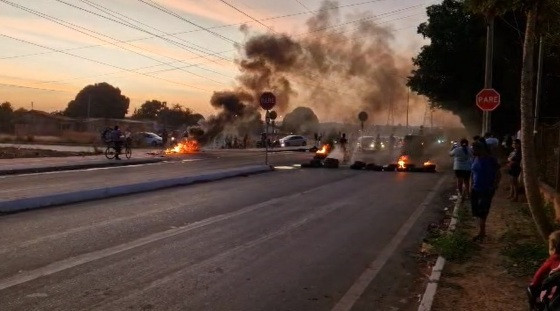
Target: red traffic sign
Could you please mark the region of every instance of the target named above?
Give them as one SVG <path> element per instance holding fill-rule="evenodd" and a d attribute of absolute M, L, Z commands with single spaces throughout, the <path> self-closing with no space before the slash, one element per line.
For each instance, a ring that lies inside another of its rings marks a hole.
<path fill-rule="evenodd" d="M 500 95 L 496 90 L 492 89 L 483 89 L 477 94 L 476 99 L 476 103 L 479 108 L 484 111 L 492 111 L 496 109 L 500 104 Z"/>
<path fill-rule="evenodd" d="M 276 99 L 275 95 L 271 92 L 264 92 L 260 97 L 260 105 L 264 110 L 268 110 L 272 109 L 275 105 L 276 103 Z"/>

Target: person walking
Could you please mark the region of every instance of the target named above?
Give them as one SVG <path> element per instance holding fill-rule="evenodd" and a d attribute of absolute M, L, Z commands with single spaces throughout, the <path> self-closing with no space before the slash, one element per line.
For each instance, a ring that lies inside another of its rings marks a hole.
<path fill-rule="evenodd" d="M 521 146 L 521 140 L 515 139 L 513 143 L 513 151 L 509 154 L 508 159 L 508 172 L 507 172 L 510 177 L 510 194 L 508 198 L 515 202 L 519 200 L 519 177 L 522 171 L 521 164 L 522 157 Z"/>
<path fill-rule="evenodd" d="M 473 142 L 473 152 L 474 158 L 471 169 L 473 180 L 471 191 L 471 207 L 473 216 L 479 219 L 479 231 L 478 235 L 474 237 L 473 241 L 482 241 L 486 235 L 486 222 L 489 212 L 494 194 L 501 177 L 499 162 L 489 152 L 486 146 L 481 142 Z"/>
<path fill-rule="evenodd" d="M 470 188 L 471 169 L 472 163 L 473 154 L 472 150 L 469 146 L 469 140 L 462 138 L 459 145 L 455 145 L 450 152 L 450 156 L 454 158 L 453 169 L 456 175 L 457 183 L 457 190 L 459 195 L 466 199 L 468 195 Z"/>

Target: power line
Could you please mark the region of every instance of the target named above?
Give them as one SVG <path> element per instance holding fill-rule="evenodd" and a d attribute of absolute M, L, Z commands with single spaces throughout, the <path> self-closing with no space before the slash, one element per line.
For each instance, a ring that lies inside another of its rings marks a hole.
<path fill-rule="evenodd" d="M 256 22 L 262 26 L 266 28 L 271 31 L 271 32 L 276 33 L 272 28 L 253 17 L 245 12 L 232 5 L 224 0 L 218 0 L 223 3 L 229 7 L 242 14 Z"/>
<path fill-rule="evenodd" d="M 343 5 L 331 6 L 317 10 L 311 10 L 303 12 L 294 13 L 270 17 L 260 19 L 260 21 L 264 21 L 280 19 L 284 18 L 317 13 L 336 9 L 359 6 L 379 2 L 386 1 L 388 0 L 371 0 L 369 1 Z M 57 52 L 42 52 L 40 53 L 34 53 L 19 55 L 15 55 L 3 57 L 0 57 L 2 59 L 20 58 L 34 56 L 43 55 Z M 242 25 L 252 21 L 245 21 L 245 22 L 222 25 L 207 27 L 207 29 L 218 29 Z M 90 48 L 103 46 L 106 44 L 98 44 L 94 45 L 90 45 L 65 49 L 63 51 L 69 51 Z M 183 31 L 171 33 L 165 36 L 173 36 L 201 31 L 201 29 L 197 29 L 193 30 Z M 151 39 L 159 36 L 152 35 L 151 36 L 123 41 L 124 42 L 133 42 Z M 214 52 L 207 55 L 212 56 L 235 51 L 235 49 L 231 49 L 226 51 Z M 182 40 L 184 41 L 194 45 L 191 41 Z M 191 59 L 200 58 L 203 57 L 199 56 Z M 103 16 L 99 16 L 104 18 Z"/>
<path fill-rule="evenodd" d="M 20 88 L 31 89 L 47 91 L 52 92 L 56 92 L 71 93 L 68 91 L 59 90 L 53 89 L 44 88 L 34 87 L 21 85 L 2 83 L 0 83 L 0 86 L 9 87 Z"/>
<path fill-rule="evenodd" d="M 299 0 L 295 0 L 297 3 L 308 11 L 310 11 L 309 7 L 307 7 L 304 3 Z"/>
<path fill-rule="evenodd" d="M 163 81 L 193 88 L 208 92 L 212 91 L 195 86 L 158 77 L 143 73 L 130 69 L 114 65 L 104 62 L 89 58 L 67 52 L 46 46 L 26 40 L 19 38 L 0 33 L 0 37 L 5 37 L 17 41 L 40 47 L 46 49 L 57 52 L 77 58 L 98 64 L 106 66 L 111 67 L 125 71 L 135 73 L 144 76 Z"/>
<path fill-rule="evenodd" d="M 213 31 L 208 28 L 206 28 L 191 21 L 185 18 L 180 15 L 173 12 L 158 4 L 153 1 L 149 0 L 138 0 L 138 1 L 147 5 L 163 12 L 167 14 L 175 17 L 185 22 L 198 28 L 222 39 L 228 41 L 232 43 L 238 43 L 237 41 L 233 40 Z M 59 1 L 61 0 L 56 0 Z"/>
<path fill-rule="evenodd" d="M 154 33 L 140 27 L 134 25 L 130 23 L 125 22 L 103 15 L 73 4 L 67 2 L 62 0 L 54 0 L 56 1 L 79 10 L 84 11 L 88 13 L 125 26 L 148 34 L 158 38 L 174 45 L 178 47 L 186 50 L 193 54 L 209 60 L 215 63 L 215 61 L 207 58 L 206 56 L 208 53 L 205 51 L 195 47 L 188 46 L 180 42 L 175 41 L 160 35 Z M 229 61 L 229 60 L 223 58 L 215 55 L 211 55 L 218 58 Z M 202 53 L 206 55 L 201 55 L 194 52 L 192 50 Z M 138 1 L 144 1 L 140 0 Z"/>
<path fill-rule="evenodd" d="M 104 39 L 98 36 L 102 36 L 110 39 L 120 43 L 123 43 L 121 40 L 112 37 L 87 28 L 68 22 L 59 19 L 51 16 L 23 6 L 14 3 L 6 0 L 0 0 L 2 2 L 32 14 L 48 20 L 52 22 L 62 26 L 73 30 L 101 41 L 112 45 L 127 51 L 154 61 L 171 66 L 171 65 L 151 56 L 135 51 Z M 220 84 L 225 84 L 223 83 L 212 79 L 189 71 L 175 66 L 176 69 L 207 80 Z M 161 56 L 177 61 L 177 59 L 172 58 L 157 54 Z M 139 48 L 129 43 L 125 43 L 126 44 L 136 48 Z M 95 34 L 97 35 L 92 35 L 91 33 Z"/>

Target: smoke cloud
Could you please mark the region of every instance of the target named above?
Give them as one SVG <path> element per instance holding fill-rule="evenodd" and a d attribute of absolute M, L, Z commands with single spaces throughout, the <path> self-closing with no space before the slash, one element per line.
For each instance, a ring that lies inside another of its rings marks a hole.
<path fill-rule="evenodd" d="M 215 92 L 210 103 L 220 111 L 213 119 L 213 126 L 223 129 L 225 125 L 249 120 L 255 125 L 254 119 L 259 112 L 258 101 L 259 95 L 265 91 L 273 91 L 277 97 L 277 104 L 275 108 L 281 115 L 298 106 L 309 106 L 319 117 L 324 119 L 356 122 L 359 111 L 366 111 L 370 116 L 369 120 L 379 124 L 390 123 L 406 112 L 407 90 L 405 84 L 412 67 L 410 58 L 396 53 L 391 44 L 394 39 L 392 30 L 377 23 L 374 17 L 375 12 L 342 16 L 340 11 L 332 8 L 338 6 L 337 1 L 324 1 L 320 10 L 306 22 L 307 30 L 304 34 L 292 35 L 273 33 L 251 35 L 247 26 L 242 26 L 240 30 L 246 34 L 247 40 L 245 44 L 239 47 L 239 57 L 236 61 L 240 70 L 235 91 Z M 421 104 L 419 100 L 413 98 L 411 107 Z M 231 118 L 234 114 L 241 118 Z"/>

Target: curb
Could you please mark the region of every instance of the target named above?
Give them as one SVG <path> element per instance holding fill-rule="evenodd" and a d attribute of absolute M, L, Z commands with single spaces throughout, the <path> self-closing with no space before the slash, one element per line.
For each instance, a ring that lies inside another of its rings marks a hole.
<path fill-rule="evenodd" d="M 426 289 L 422 297 L 422 299 L 418 308 L 418 311 L 430 311 L 436 294 L 438 285 L 441 277 L 442 272 L 446 262 L 445 258 L 439 255 L 433 268 L 427 284 Z M 458 219 L 458 215 L 459 209 L 462 204 L 462 198 L 458 197 L 457 201 L 455 204 L 450 223 L 448 228 L 448 232 L 454 231 L 456 227 Z"/>
<path fill-rule="evenodd" d="M 126 160 L 119 162 L 115 161 L 109 162 L 87 163 L 83 164 L 67 165 L 52 166 L 36 167 L 25 168 L 19 169 L 14 169 L 0 170 L 0 176 L 25 174 L 40 173 L 50 172 L 57 171 L 76 170 L 92 168 L 115 167 L 128 166 L 133 165 L 158 163 L 164 161 L 164 159 L 143 159 L 141 160 Z"/>
<path fill-rule="evenodd" d="M 157 190 L 179 186 L 183 186 L 198 183 L 215 181 L 240 176 L 268 172 L 273 170 L 273 166 L 261 165 L 257 165 L 225 170 L 221 170 L 197 175 L 151 181 L 111 187 L 107 187 L 41 196 L 37 197 L 24 198 L 6 201 L 0 201 L 0 213 L 8 213 L 41 208 L 108 198 L 125 195 Z"/>

